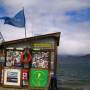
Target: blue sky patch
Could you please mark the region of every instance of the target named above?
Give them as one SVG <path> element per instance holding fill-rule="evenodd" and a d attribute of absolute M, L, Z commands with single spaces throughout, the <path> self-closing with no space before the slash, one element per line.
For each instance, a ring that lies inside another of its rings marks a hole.
<path fill-rule="evenodd" d="M 6 9 L 4 8 L 5 6 L 0 5 L 0 16 L 3 16 L 4 15 L 5 17 L 6 13 Z"/>
<path fill-rule="evenodd" d="M 67 11 L 65 14 L 65 15 L 70 17 L 70 21 L 73 22 L 83 22 L 90 21 L 90 8 L 85 8 L 83 9 L 77 10 Z"/>

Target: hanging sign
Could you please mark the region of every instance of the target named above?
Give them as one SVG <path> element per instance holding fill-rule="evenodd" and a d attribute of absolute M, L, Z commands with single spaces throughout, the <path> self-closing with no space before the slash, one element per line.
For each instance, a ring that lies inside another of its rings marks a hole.
<path fill-rule="evenodd" d="M 40 42 L 38 43 L 33 43 L 32 46 L 34 48 L 47 49 L 53 49 L 54 48 L 54 44 L 46 42 Z"/>

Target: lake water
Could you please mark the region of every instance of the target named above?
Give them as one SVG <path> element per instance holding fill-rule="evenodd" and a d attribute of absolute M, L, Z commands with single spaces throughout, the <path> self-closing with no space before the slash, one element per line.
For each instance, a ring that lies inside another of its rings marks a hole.
<path fill-rule="evenodd" d="M 76 89 L 81 90 L 90 90 L 90 58 L 84 57 L 69 56 L 62 56 L 60 57 L 59 55 L 58 60 L 57 71 L 58 83 L 58 87 L 66 87 L 71 88 L 75 90 L 78 90 Z"/>

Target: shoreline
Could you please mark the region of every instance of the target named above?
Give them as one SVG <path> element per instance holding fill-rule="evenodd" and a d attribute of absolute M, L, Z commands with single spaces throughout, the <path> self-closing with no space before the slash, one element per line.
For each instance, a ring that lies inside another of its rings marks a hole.
<path fill-rule="evenodd" d="M 85 86 L 86 85 L 82 86 L 78 85 L 79 86 L 72 85 L 74 86 L 68 85 L 62 85 L 58 87 L 58 90 L 90 90 L 90 86 L 89 85 Z"/>
<path fill-rule="evenodd" d="M 62 88 L 58 88 L 58 90 L 86 90 L 82 88 L 76 88 L 64 87 L 60 87 Z M 89 90 L 89 89 L 85 89 L 87 90 Z"/>

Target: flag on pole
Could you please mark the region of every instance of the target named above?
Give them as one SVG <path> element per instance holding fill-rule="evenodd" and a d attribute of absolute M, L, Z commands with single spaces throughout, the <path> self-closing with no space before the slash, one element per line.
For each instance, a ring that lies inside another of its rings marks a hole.
<path fill-rule="evenodd" d="M 17 13 L 14 17 L 1 17 L 0 19 L 4 19 L 4 24 L 7 24 L 12 25 L 18 27 L 25 27 L 25 20 L 24 9 L 23 9 Z"/>

